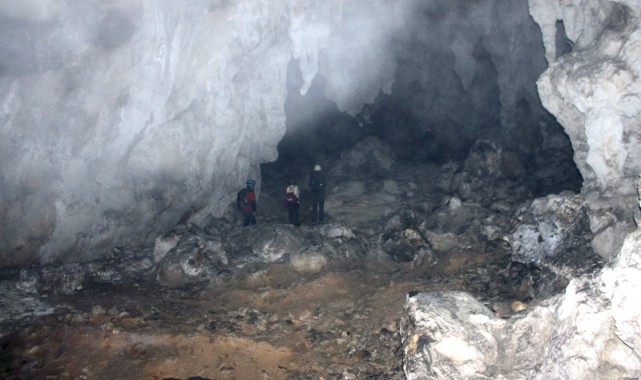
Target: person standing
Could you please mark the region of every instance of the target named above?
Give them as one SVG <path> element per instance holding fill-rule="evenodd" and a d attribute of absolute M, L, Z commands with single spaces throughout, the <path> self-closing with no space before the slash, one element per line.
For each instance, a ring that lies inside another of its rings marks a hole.
<path fill-rule="evenodd" d="M 256 217 L 257 208 L 256 195 L 254 191 L 254 187 L 256 182 L 252 178 L 248 179 L 246 184 L 246 188 L 241 189 L 237 194 L 237 208 L 243 217 L 243 226 L 256 225 Z"/>
<path fill-rule="evenodd" d="M 299 188 L 295 180 L 291 179 L 289 184 L 286 190 L 285 199 L 285 204 L 288 209 L 289 224 L 296 226 L 300 225 L 299 224 L 300 195 Z"/>
<path fill-rule="evenodd" d="M 325 190 L 327 185 L 325 176 L 320 165 L 316 164 L 313 171 L 310 176 L 309 185 L 312 197 L 312 222 L 317 222 L 315 221 L 324 222 L 324 212 Z"/>

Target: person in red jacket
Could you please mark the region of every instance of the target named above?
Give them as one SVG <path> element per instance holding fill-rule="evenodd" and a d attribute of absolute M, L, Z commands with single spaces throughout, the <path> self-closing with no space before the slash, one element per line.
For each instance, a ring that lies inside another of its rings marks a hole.
<path fill-rule="evenodd" d="M 257 208 L 256 195 L 254 191 L 255 181 L 256 180 L 250 179 L 246 182 L 247 187 L 239 191 L 237 195 L 237 208 L 243 217 L 243 226 L 256 225 L 256 217 Z"/>

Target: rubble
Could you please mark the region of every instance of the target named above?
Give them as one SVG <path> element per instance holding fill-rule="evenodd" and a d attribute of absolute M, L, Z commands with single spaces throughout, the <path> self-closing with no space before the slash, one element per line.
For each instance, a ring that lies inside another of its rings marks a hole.
<path fill-rule="evenodd" d="M 483 319 L 497 325 L 532 312 L 545 299 L 562 294 L 574 276 L 597 270 L 604 264 L 594 258 L 589 249 L 589 232 L 582 220 L 578 195 L 558 195 L 531 201 L 518 188 L 513 198 L 503 186 L 507 182 L 487 183 L 475 197 L 493 199 L 479 202 L 442 191 L 455 182 L 451 166 L 409 166 L 392 163 L 383 182 L 366 171 L 332 178 L 326 206 L 327 224 L 308 224 L 307 194 L 302 193 L 301 226 L 288 225 L 280 197 L 280 181 L 290 180 L 276 176 L 263 183 L 257 226 L 239 227 L 233 213 L 209 220 L 204 226 L 180 224 L 156 238 L 152 247 L 115 247 L 109 259 L 76 264 L 35 266 L 10 275 L 0 283 L 17 295 L 0 304 L 6 317 L 0 321 L 3 341 L 12 347 L 5 359 L 5 376 L 19 372 L 37 375 L 66 372 L 71 376 L 151 377 L 164 378 L 255 378 L 267 374 L 273 378 L 381 378 L 390 379 L 421 378 L 429 368 L 418 359 L 427 353 L 448 356 L 452 368 L 471 373 L 492 373 L 492 360 L 500 354 L 490 332 L 449 339 L 432 347 L 434 336 L 415 333 L 403 311 L 405 300 L 420 300 L 424 292 L 465 291 L 466 307 L 476 307 L 474 324 Z M 538 227 L 543 221 L 559 228 L 558 234 L 569 238 L 553 240 L 555 247 L 536 257 L 522 253 L 538 250 L 539 239 L 518 241 L 514 237 L 526 224 Z M 60 345 L 59 336 L 66 330 L 66 340 L 84 349 Z M 64 369 L 52 368 L 54 362 L 63 363 Z M 565 201 L 576 208 L 557 206 Z M 372 151 L 372 157 L 389 157 Z M 472 338 L 476 348 L 464 342 Z M 119 365 L 103 365 L 106 359 Z M 368 150 L 381 146 L 369 143 Z M 476 175 L 463 169 L 462 175 Z"/>

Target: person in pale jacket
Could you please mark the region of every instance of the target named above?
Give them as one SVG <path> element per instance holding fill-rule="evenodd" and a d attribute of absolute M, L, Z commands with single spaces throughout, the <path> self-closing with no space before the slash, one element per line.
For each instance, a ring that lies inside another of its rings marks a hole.
<path fill-rule="evenodd" d="M 300 202 L 300 191 L 295 179 L 291 179 L 289 184 L 286 190 L 285 199 L 285 205 L 288 210 L 289 223 L 295 226 L 299 226 Z"/>

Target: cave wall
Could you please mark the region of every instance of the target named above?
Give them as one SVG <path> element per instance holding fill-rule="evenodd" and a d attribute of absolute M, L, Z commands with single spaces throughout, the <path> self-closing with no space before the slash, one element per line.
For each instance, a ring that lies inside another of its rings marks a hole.
<path fill-rule="evenodd" d="M 288 14 L 284 6 L 263 2 L 253 5 L 223 6 L 224 2 L 123 1 L 119 2 L 49 2 L 43 10 L 40 0 L 2 5 L 0 100 L 2 107 L 2 176 L 0 202 L 4 222 L 0 235 L 3 245 L 1 260 L 6 264 L 90 259 L 109 251 L 114 245 L 147 243 L 161 230 L 190 215 L 195 221 L 210 213 L 218 213 L 230 199 L 229 188 L 241 186 L 247 175 L 256 176 L 258 163 L 276 158 L 276 146 L 284 129 L 284 76 L 289 52 L 286 24 L 280 23 L 280 16 Z"/>
<path fill-rule="evenodd" d="M 545 106 L 560 120 L 572 141 L 577 165 L 586 179 L 583 190 L 596 201 L 593 215 L 604 214 L 611 219 L 591 218 L 602 242 L 618 241 L 627 228 L 632 179 L 639 173 L 639 156 L 635 149 L 640 106 L 639 95 L 638 0 L 554 2 L 531 1 L 529 10 L 543 31 L 543 38 L 524 15 L 526 3 L 498 0 L 479 2 L 391 2 L 383 0 L 331 1 L 203 0 L 184 2 L 143 0 L 114 2 L 27 0 L 0 4 L 0 217 L 4 222 L 0 227 L 0 265 L 21 265 L 37 262 L 89 260 L 105 255 L 113 246 L 144 244 L 180 220 L 199 223 L 209 215 L 222 215 L 248 176 L 259 177 L 259 164 L 277 159 L 276 147 L 284 133 L 287 66 L 291 59 L 297 60 L 303 80 L 299 91 L 304 94 L 319 73 L 326 79 L 324 93 L 340 110 L 355 115 L 382 92 L 393 91 L 396 72 L 404 70 L 395 59 L 406 23 L 416 12 L 436 12 L 426 31 L 443 33 L 425 46 L 422 57 L 425 80 L 403 75 L 395 79 L 430 86 L 437 68 L 451 64 L 460 89 L 472 88 L 483 76 L 497 77 L 499 122 L 516 136 L 514 144 L 528 139 L 521 115 L 538 115 L 538 93 L 530 84 L 544 66 L 531 53 L 540 50 L 542 37 L 550 68 L 540 80 L 538 89 Z M 465 120 L 454 120 L 447 101 L 423 99 L 416 105 L 427 109 L 425 119 L 443 120 L 442 136 L 464 125 Z M 559 36 L 556 30 L 560 19 L 573 50 L 556 61 Z M 481 112 L 485 103 L 470 101 L 470 108 Z"/>
<path fill-rule="evenodd" d="M 638 212 L 637 203 L 636 181 L 641 169 L 641 155 L 639 150 L 641 118 L 641 37 L 640 18 L 641 0 L 601 1 L 549 1 L 530 0 L 530 12 L 541 28 L 546 49 L 546 57 L 551 67 L 539 78 L 538 87 L 543 103 L 558 119 L 571 140 L 575 156 L 575 162 L 584 179 L 582 191 L 585 195 L 592 230 L 596 235 L 592 243 L 596 252 L 607 258 L 616 252 L 626 234 L 634 228 L 633 213 Z M 558 56 L 558 20 L 562 20 L 567 39 L 573 44 L 573 52 Z"/>
<path fill-rule="evenodd" d="M 280 22 L 289 9 L 271 2 L 245 2 L 232 7 L 223 2 L 136 1 L 132 2 L 50 2 L 43 10 L 41 1 L 2 5 L 0 101 L 2 105 L 2 176 L 0 202 L 4 222 L 0 234 L 3 244 L 1 262 L 7 264 L 91 259 L 120 244 L 142 244 L 154 238 L 156 234 L 189 214 L 196 221 L 210 213 L 218 214 L 231 199 L 230 189 L 241 186 L 247 176 L 258 176 L 257 164 L 277 157 L 276 146 L 284 130 L 285 71 L 290 53 L 287 24 Z"/>
<path fill-rule="evenodd" d="M 342 54 L 339 45 L 353 39 L 335 36 L 335 27 L 347 17 L 365 27 L 379 26 L 373 20 L 360 22 L 377 14 L 381 24 L 393 28 L 397 5 L 381 0 L 352 2 L 299 0 L 276 2 L 269 0 L 198 0 L 180 3 L 172 0 L 98 1 L 65 1 L 29 0 L 0 3 L 0 206 L 0 265 L 23 265 L 39 262 L 91 260 L 108 254 L 114 246 L 146 244 L 180 220 L 199 223 L 210 215 L 219 216 L 227 209 L 235 193 L 249 175 L 260 179 L 259 164 L 277 159 L 276 146 L 284 134 L 287 64 L 295 57 L 306 82 L 312 81 L 320 66 L 332 81 L 332 91 L 345 109 L 354 108 L 360 96 L 381 92 L 381 85 L 388 87 L 391 65 L 364 73 L 362 58 L 376 59 L 379 54 Z M 360 81 L 340 87 L 340 76 L 333 76 L 332 70 L 348 66 L 363 71 Z M 333 45 L 321 66 L 319 53 L 331 40 Z M 380 33 L 365 37 L 364 42 L 386 46 L 375 39 L 385 37 Z M 350 46 L 351 52 L 358 53 L 359 46 Z"/>

